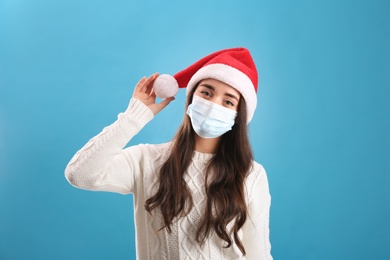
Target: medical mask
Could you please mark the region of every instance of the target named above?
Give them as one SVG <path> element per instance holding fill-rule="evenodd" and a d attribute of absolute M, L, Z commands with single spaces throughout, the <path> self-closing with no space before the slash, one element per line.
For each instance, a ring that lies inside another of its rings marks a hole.
<path fill-rule="evenodd" d="M 193 98 L 192 103 L 188 106 L 187 113 L 190 116 L 192 125 L 194 130 L 200 137 L 207 138 L 215 138 L 220 136 L 232 129 L 233 124 L 234 125 L 237 112 L 231 109 L 226 108 L 194 95 Z"/>

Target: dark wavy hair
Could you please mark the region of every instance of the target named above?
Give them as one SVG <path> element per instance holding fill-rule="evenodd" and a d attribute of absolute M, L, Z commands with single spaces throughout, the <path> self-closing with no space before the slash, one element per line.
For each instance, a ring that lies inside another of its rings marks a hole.
<path fill-rule="evenodd" d="M 232 243 L 231 235 L 233 234 L 234 241 L 241 252 L 245 255 L 245 249 L 237 233 L 247 220 L 247 208 L 244 191 L 244 182 L 252 165 L 253 155 L 248 136 L 246 103 L 241 95 L 235 123 L 231 130 L 223 135 L 216 152 L 207 165 L 205 183 L 207 199 L 205 211 L 200 221 L 200 225 L 195 238 L 198 243 L 202 245 L 213 229 L 218 236 L 226 242 L 225 248 L 231 247 Z M 171 154 L 162 166 L 159 175 L 159 186 L 157 192 L 145 202 L 145 208 L 150 214 L 154 209 L 159 208 L 162 214 L 164 224 L 161 229 L 165 228 L 171 233 L 171 225 L 175 217 L 182 217 L 188 214 L 193 205 L 192 197 L 183 176 L 191 162 L 195 148 L 194 133 L 189 116 L 185 114 L 184 119 L 173 140 Z M 191 102 L 198 83 L 187 97 L 186 109 Z M 228 231 L 227 226 L 230 221 L 235 221 L 232 229 Z"/>

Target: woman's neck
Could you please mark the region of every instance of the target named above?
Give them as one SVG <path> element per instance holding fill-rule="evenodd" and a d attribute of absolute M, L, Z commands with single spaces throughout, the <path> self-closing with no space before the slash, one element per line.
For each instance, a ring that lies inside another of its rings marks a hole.
<path fill-rule="evenodd" d="M 203 138 L 195 134 L 195 150 L 202 153 L 215 153 L 218 147 L 221 137 L 213 138 Z"/>

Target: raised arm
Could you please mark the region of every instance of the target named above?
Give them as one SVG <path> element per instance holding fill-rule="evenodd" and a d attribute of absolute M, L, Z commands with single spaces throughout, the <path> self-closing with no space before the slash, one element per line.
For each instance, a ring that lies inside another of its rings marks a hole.
<path fill-rule="evenodd" d="M 160 103 L 156 104 L 156 97 L 152 90 L 152 83 L 158 75 L 157 73 L 147 78 L 142 78 L 138 83 L 135 88 L 133 96 L 128 107 L 124 113 L 120 113 L 117 120 L 88 142 L 75 154 L 65 169 L 65 177 L 72 185 L 82 189 L 108 191 L 125 194 L 133 192 L 134 182 L 141 171 L 140 161 L 142 158 L 141 150 L 137 147 L 131 147 L 126 153 L 123 149 L 133 136 L 137 134 L 153 117 L 173 100 L 173 98 L 166 99 Z"/>

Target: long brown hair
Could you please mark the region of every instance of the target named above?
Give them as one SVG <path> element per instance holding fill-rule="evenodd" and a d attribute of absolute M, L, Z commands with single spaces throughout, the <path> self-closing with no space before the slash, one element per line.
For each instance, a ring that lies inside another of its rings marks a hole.
<path fill-rule="evenodd" d="M 234 241 L 241 252 L 245 255 L 245 249 L 237 234 L 245 223 L 247 216 L 247 209 L 244 191 L 244 182 L 249 172 L 253 158 L 253 155 L 249 141 L 247 129 L 247 116 L 245 100 L 241 96 L 238 108 L 236 121 L 232 129 L 223 135 L 216 152 L 207 165 L 205 183 L 207 199 L 206 208 L 196 235 L 196 240 L 202 245 L 212 230 L 227 243 L 225 248 L 231 247 L 232 243 L 231 234 L 233 234 Z M 183 177 L 191 162 L 195 146 L 194 137 L 195 133 L 192 127 L 189 116 L 185 115 L 173 141 L 171 154 L 162 166 L 159 175 L 159 187 L 155 195 L 145 201 L 145 209 L 150 213 L 154 209 L 159 207 L 163 217 L 164 224 L 161 229 L 165 228 L 171 233 L 171 225 L 175 217 L 182 217 L 189 213 L 193 205 L 192 196 Z M 197 85 L 187 97 L 186 108 L 191 102 Z M 227 230 L 227 226 L 230 221 L 235 221 L 231 230 Z"/>

